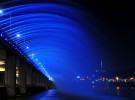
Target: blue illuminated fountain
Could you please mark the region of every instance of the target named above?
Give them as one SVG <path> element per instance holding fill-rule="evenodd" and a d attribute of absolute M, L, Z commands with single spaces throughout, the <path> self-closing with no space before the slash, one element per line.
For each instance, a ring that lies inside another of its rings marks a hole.
<path fill-rule="evenodd" d="M 7 8 L 0 10 L 1 16 L 0 14 L 1 19 L 0 24 L 1 25 L 4 32 L 1 36 L 2 37 L 11 44 L 12 47 L 16 48 L 19 52 L 26 57 L 28 61 L 32 62 L 38 70 L 39 70 L 51 80 L 53 80 L 56 84 L 59 89 L 63 90 L 74 89 L 72 88 L 76 89 L 79 87 L 73 82 L 76 77 L 79 79 L 80 75 L 90 74 L 93 69 L 94 57 L 93 46 L 94 44 L 91 39 L 87 34 L 88 33 L 86 30 L 87 25 L 85 22 L 87 21 L 84 15 L 81 11 L 70 6 L 62 5 L 63 4 L 47 3 L 41 3 L 35 4 L 37 3 L 33 4 L 27 4 L 15 6 Z M 78 86 L 80 87 L 84 87 L 86 86 L 82 84 Z M 20 49 L 17 48 L 18 46 Z M 87 85 L 86 88 L 88 87 Z"/>

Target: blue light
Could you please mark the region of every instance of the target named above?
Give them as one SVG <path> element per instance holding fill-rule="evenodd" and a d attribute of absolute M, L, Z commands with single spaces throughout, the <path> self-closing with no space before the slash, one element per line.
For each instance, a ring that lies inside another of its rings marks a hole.
<path fill-rule="evenodd" d="M 96 82 L 92 81 L 92 85 L 93 84 Z"/>
<path fill-rule="evenodd" d="M 4 13 L 3 12 L 3 10 L 0 10 L 0 14 Z"/>
<path fill-rule="evenodd" d="M 48 79 L 51 81 L 54 79 L 50 78 Z"/>
<path fill-rule="evenodd" d="M 33 52 L 31 56 L 34 57 L 35 55 Z"/>
<path fill-rule="evenodd" d="M 80 79 L 80 76 L 77 76 L 77 79 Z"/>
<path fill-rule="evenodd" d="M 35 60 L 38 61 L 38 59 Z"/>
<path fill-rule="evenodd" d="M 51 80 L 53 77 L 58 83 L 62 82 L 69 83 L 70 79 L 71 79 L 77 75 L 75 74 L 82 75 L 77 72 L 82 72 L 82 73 L 87 72 L 87 70 L 91 71 L 93 69 L 88 67 L 91 66 L 91 61 L 93 64 L 93 57 L 92 59 L 94 53 L 91 54 L 91 50 L 90 46 L 93 45 L 90 41 L 88 44 L 86 42 L 92 39 L 87 39 L 87 36 L 85 36 L 85 29 L 87 26 L 85 28 L 85 22 L 81 21 L 83 14 L 78 11 L 80 10 L 65 4 L 63 6 L 62 4 L 44 3 L 38 4 L 34 3 L 36 4 L 31 4 L 17 5 L 10 8 L 4 9 L 4 15 L 5 15 L 0 22 L 0 25 L 3 25 L 4 29 L 6 32 L 2 35 L 5 36 L 12 41 L 11 43 L 17 47 L 19 47 L 20 53 L 27 55 L 27 59 L 38 69 Z M 10 18 L 7 18 L 7 15 L 9 15 L 9 13 L 13 13 L 12 15 L 11 24 L 9 24 Z M 65 77 L 67 76 L 68 77 L 65 81 Z M 80 79 L 80 76 L 76 77 Z M 52 78 L 49 77 L 51 76 Z"/>
<path fill-rule="evenodd" d="M 19 38 L 20 36 L 20 34 L 15 35 Z"/>

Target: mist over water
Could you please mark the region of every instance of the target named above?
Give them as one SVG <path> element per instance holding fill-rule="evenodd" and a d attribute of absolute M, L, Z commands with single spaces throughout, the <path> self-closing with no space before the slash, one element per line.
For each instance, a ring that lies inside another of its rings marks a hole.
<path fill-rule="evenodd" d="M 84 18 L 86 13 L 81 12 L 81 7 L 78 9 L 72 6 L 64 4 L 46 3 L 33 3 L 35 4 L 30 4 L 16 5 L 8 8 L 4 8 L 3 12 L 4 13 L 0 16 L 2 20 L 0 22 L 3 30 L 2 37 L 11 44 L 11 46 L 15 48 L 23 55 L 25 55 L 28 60 L 34 64 L 36 68 L 40 70 L 45 75 L 49 78 L 54 81 L 59 91 L 62 91 L 72 93 L 83 94 L 90 93 L 90 84 L 81 82 L 81 83 L 75 81 L 78 75 L 81 76 L 87 75 L 91 75 L 94 69 L 95 70 L 94 66 L 95 62 L 95 54 L 94 50 L 95 44 L 90 34 L 93 34 L 87 28 L 87 24 L 88 19 Z"/>

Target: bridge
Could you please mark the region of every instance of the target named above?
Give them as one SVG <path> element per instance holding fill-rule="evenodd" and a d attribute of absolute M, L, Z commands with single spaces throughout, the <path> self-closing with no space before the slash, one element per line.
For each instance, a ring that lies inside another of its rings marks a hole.
<path fill-rule="evenodd" d="M 40 92 L 44 90 L 49 90 L 47 89 L 55 88 L 53 82 L 50 80 L 37 69 L 36 68 L 33 64 L 29 62 L 21 55 L 15 50 L 12 48 L 5 42 L 0 37 L 0 96 L 8 96 L 13 97 L 17 95 L 22 95 L 36 92 Z"/>
<path fill-rule="evenodd" d="M 88 66 L 92 66 L 94 61 L 94 54 L 92 50 L 93 45 L 89 45 L 92 39 L 88 35 L 87 30 L 91 28 L 85 23 L 88 22 L 84 13 L 80 10 L 78 5 L 69 1 L 70 0 L 64 0 L 64 2 L 61 0 L 52 1 L 48 0 L 44 1 L 45 0 L 16 0 L 18 1 L 11 0 L 10 2 L 6 2 L 1 4 L 0 11 L 0 40 L 1 45 L 0 49 L 1 69 L 1 87 L 4 87 L 5 91 L 6 91 L 8 96 L 14 96 L 18 94 L 25 94 L 30 93 L 37 90 L 41 91 L 42 90 L 46 90 L 57 87 L 60 90 L 66 92 L 78 92 L 79 89 L 87 89 L 84 84 L 76 84 L 75 80 L 77 75 L 84 73 L 88 73 L 93 69 Z"/>
<path fill-rule="evenodd" d="M 15 99 L 20 100 L 26 99 L 31 100 L 41 100 L 45 99 L 50 100 L 96 100 L 103 100 L 107 99 L 112 100 L 126 100 L 125 96 L 129 95 L 134 97 L 134 92 L 135 88 L 131 86 L 131 90 L 122 89 L 119 86 L 115 88 L 108 88 L 109 84 L 108 78 L 103 77 L 98 80 L 94 78 L 98 75 L 92 72 L 98 72 L 95 67 L 99 65 L 97 59 L 101 59 L 99 56 L 110 53 L 105 53 L 107 49 L 101 49 L 106 46 L 107 48 L 111 46 L 114 47 L 107 41 L 110 41 L 110 36 L 115 36 L 114 34 L 109 36 L 107 31 L 104 35 L 95 28 L 96 23 L 101 23 L 96 26 L 104 29 L 99 25 L 103 22 L 96 20 L 95 22 L 96 17 L 90 15 L 91 11 L 86 12 L 88 6 L 91 10 L 91 6 L 88 4 L 80 5 L 75 2 L 85 3 L 89 3 L 84 0 L 4 0 L 7 2 L 2 2 L 2 0 L 0 2 L 0 99 L 7 97 L 8 100 L 11 97 L 15 97 Z M 100 9 L 100 5 L 94 6 L 95 12 Z M 114 11 L 107 9 L 109 16 L 113 14 Z M 104 16 L 101 10 L 99 10 L 100 15 Z M 120 80 L 119 77 L 115 77 L 117 82 Z M 110 6 L 106 5 L 103 10 L 104 10 Z M 107 86 L 103 87 L 105 82 L 107 82 Z M 109 58 L 109 55 L 105 55 L 105 58 Z M 99 42 L 103 42 L 99 47 Z M 133 81 L 134 77 L 129 77 Z M 107 18 L 107 22 L 109 17 L 104 17 Z M 115 45 L 118 41 L 115 41 Z M 122 94 L 121 90 L 124 92 Z M 129 91 L 132 92 L 128 94 Z M 43 93 L 36 94 L 40 92 Z M 103 82 L 100 81 L 103 79 Z M 103 95 L 105 94 L 110 96 Z M 83 6 L 87 5 L 87 7 Z M 108 42 L 107 44 L 104 42 Z M 102 68 L 102 61 L 101 66 Z"/>

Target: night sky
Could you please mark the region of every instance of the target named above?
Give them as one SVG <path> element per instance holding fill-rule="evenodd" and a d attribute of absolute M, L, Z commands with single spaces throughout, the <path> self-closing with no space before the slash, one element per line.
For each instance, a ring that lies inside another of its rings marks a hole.
<path fill-rule="evenodd" d="M 99 50 L 97 54 L 98 54 L 99 58 L 103 60 L 103 66 L 108 70 L 113 71 L 117 73 L 123 73 L 127 72 L 127 74 L 134 73 L 135 71 L 135 24 L 135 17 L 134 12 L 135 8 L 134 4 L 128 4 L 127 2 L 123 3 L 114 3 L 106 4 L 102 3 L 98 4 L 99 3 L 88 2 L 81 0 L 80 0 L 80 4 L 84 6 L 85 10 L 91 15 L 94 17 L 93 25 L 96 27 L 96 32 L 92 33 L 92 34 L 96 41 L 99 46 Z"/>
<path fill-rule="evenodd" d="M 89 33 L 92 35 L 96 42 L 99 46 L 99 48 L 97 48 L 97 63 L 100 64 L 100 62 L 98 63 L 99 62 L 101 58 L 103 61 L 103 66 L 108 70 L 110 70 L 116 72 L 123 72 L 127 71 L 128 73 L 133 72 L 131 73 L 135 72 L 135 28 L 135 17 L 134 13 L 135 8 L 134 4 L 128 4 L 127 2 L 119 3 L 114 3 L 116 2 L 106 4 L 102 2 L 103 3 L 87 2 L 90 0 L 71 0 L 74 1 L 81 5 L 83 10 L 90 16 L 93 16 L 93 20 L 92 23 L 94 26 L 96 30 L 92 33 Z"/>
<path fill-rule="evenodd" d="M 109 61 L 113 63 L 108 64 L 113 67 L 117 70 L 117 69 L 121 70 L 125 70 L 125 71 L 134 69 L 135 67 L 135 38 L 134 40 L 135 35 L 134 24 L 135 20 L 135 16 L 133 12 L 134 11 L 134 7 L 133 5 L 129 5 L 125 4 L 121 5 L 116 4 L 114 5 L 102 6 L 100 10 L 97 10 L 100 12 L 95 14 L 97 14 L 101 17 L 100 18 L 102 22 L 103 23 L 99 25 L 104 25 L 103 30 L 100 28 L 103 28 L 101 27 L 99 27 L 101 30 L 103 35 L 98 39 L 98 37 L 96 38 L 100 41 L 103 48 L 108 54 L 110 56 Z M 105 59 L 107 59 L 106 57 Z"/>
<path fill-rule="evenodd" d="M 107 62 L 108 64 L 106 67 L 110 66 L 112 68 L 113 66 L 115 70 L 126 70 L 124 71 L 130 70 L 135 68 L 135 35 L 134 24 L 135 22 L 134 7 L 135 9 L 134 5 L 122 4 L 110 4 L 110 5 L 103 6 L 105 5 L 97 5 L 97 9 L 96 6 L 92 11 L 95 15 L 101 22 L 96 24 L 99 24 L 99 33 L 95 35 L 97 38 L 97 40 L 101 46 L 105 54 L 102 54 L 102 55 L 104 62 Z M 102 34 L 103 35 L 98 35 L 98 34 Z M 105 56 L 103 55 L 107 55 L 107 57 Z"/>

